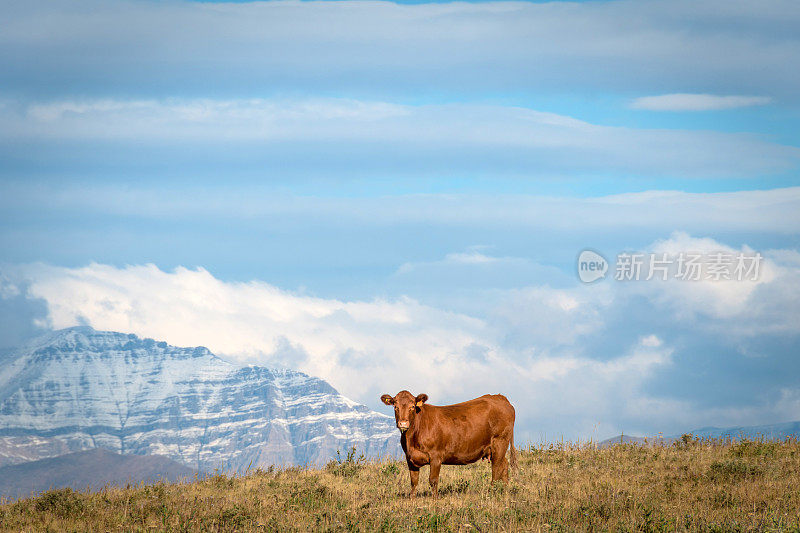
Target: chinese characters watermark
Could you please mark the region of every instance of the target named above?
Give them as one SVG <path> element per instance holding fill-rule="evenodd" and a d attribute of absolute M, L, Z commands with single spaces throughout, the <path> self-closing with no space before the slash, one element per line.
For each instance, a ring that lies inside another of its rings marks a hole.
<path fill-rule="evenodd" d="M 671 254 L 665 252 L 651 253 L 632 253 L 624 252 L 617 255 L 614 267 L 614 279 L 618 281 L 661 280 L 675 279 L 685 281 L 753 281 L 758 279 L 761 269 L 763 258 L 759 252 L 731 252 L 719 251 L 710 253 L 690 252 L 682 252 Z M 578 258 L 578 276 L 581 281 L 589 283 L 605 278 L 610 266 L 603 256 L 593 250 L 583 250 Z"/>

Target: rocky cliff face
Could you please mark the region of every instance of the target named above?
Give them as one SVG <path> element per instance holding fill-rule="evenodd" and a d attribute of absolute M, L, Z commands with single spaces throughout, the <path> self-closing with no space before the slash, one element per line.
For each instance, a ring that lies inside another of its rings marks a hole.
<path fill-rule="evenodd" d="M 243 367 L 226 362 L 204 348 L 181 348 L 129 334 L 96 331 L 85 326 L 57 331 L 43 337 L 0 361 L 0 466 L 100 447 L 124 454 L 155 454 L 167 456 L 192 468 L 204 471 L 222 468 L 229 471 L 273 464 L 322 464 L 337 452 L 353 446 L 370 456 L 400 453 L 394 420 L 347 399 L 322 380 L 298 372 L 251 366 Z"/>

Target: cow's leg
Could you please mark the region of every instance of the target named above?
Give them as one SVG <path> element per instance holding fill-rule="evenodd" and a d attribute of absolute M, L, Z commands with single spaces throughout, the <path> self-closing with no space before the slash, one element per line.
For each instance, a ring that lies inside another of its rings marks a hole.
<path fill-rule="evenodd" d="M 493 438 L 491 442 L 492 452 L 491 456 L 492 468 L 492 482 L 501 481 L 508 483 L 508 462 L 505 456 L 508 446 L 508 442 L 506 439 L 498 438 Z"/>
<path fill-rule="evenodd" d="M 438 483 L 440 471 L 441 463 L 441 459 L 435 458 L 437 459 L 432 458 L 430 464 L 430 470 L 429 481 L 434 498 L 438 497 Z"/>
<path fill-rule="evenodd" d="M 419 480 L 419 467 L 414 466 L 409 460 L 408 465 L 409 470 L 411 485 L 411 489 L 410 498 L 414 498 L 418 484 Z"/>

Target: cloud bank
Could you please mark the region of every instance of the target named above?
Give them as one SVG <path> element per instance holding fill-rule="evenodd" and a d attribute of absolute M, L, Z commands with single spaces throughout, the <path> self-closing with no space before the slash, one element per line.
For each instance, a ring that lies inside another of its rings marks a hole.
<path fill-rule="evenodd" d="M 597 89 L 682 92 L 688 86 L 712 93 L 777 95 L 796 101 L 800 79 L 790 66 L 800 53 L 797 31 L 800 9 L 792 0 L 732 4 L 727 1 L 627 1 L 570 3 L 496 2 L 405 5 L 376 1 L 346 3 L 277 1 L 240 3 L 148 2 L 109 2 L 90 0 L 66 3 L 51 1 L 5 3 L 2 8 L 4 24 L 0 44 L 6 52 L 0 60 L 0 79 L 9 90 L 30 94 L 51 94 L 54 89 L 80 94 L 130 93 L 132 86 L 140 94 L 172 94 L 182 91 L 222 94 L 262 94 L 266 91 L 296 91 L 312 87 L 355 94 L 460 91 L 504 91 Z"/>
<path fill-rule="evenodd" d="M 291 366 L 326 379 L 346 394 L 377 409 L 379 393 L 408 389 L 426 392 L 439 403 L 462 400 L 480 393 L 503 391 L 517 401 L 524 438 L 557 437 L 556 433 L 587 438 L 600 428 L 600 438 L 620 429 L 645 432 L 676 431 L 707 423 L 746 423 L 786 417 L 797 388 L 783 378 L 799 364 L 785 351 L 785 343 L 798 343 L 800 316 L 800 255 L 794 250 L 768 252 L 761 278 L 751 282 L 605 282 L 590 286 L 578 285 L 557 289 L 542 285 L 485 291 L 482 309 L 444 310 L 407 297 L 350 301 L 316 297 L 282 290 L 262 281 L 224 282 L 202 268 L 164 271 L 153 265 L 118 267 L 98 263 L 72 269 L 41 264 L 13 268 L 5 274 L 3 295 L 23 292 L 27 298 L 47 303 L 46 323 L 54 329 L 84 323 L 96 328 L 131 332 L 181 345 L 206 345 L 213 351 L 240 362 Z M 680 383 L 694 378 L 698 368 L 716 368 L 719 379 L 703 376 L 709 389 L 724 383 L 742 395 L 760 389 L 761 395 L 746 402 L 712 399 L 702 391 L 681 391 Z M 678 234 L 654 243 L 650 250 L 736 250 L 715 241 Z M 481 265 L 489 269 L 509 261 L 472 250 L 441 260 L 455 269 Z M 737 376 L 741 382 L 730 382 L 725 369 L 732 365 L 761 367 L 761 375 Z M 765 391 L 762 382 L 770 368 L 783 374 L 766 376 L 772 385 Z M 716 351 L 695 351 L 704 346 L 716 345 Z M 420 268 L 415 264 L 399 270 Z"/>
<path fill-rule="evenodd" d="M 614 171 L 637 175 L 695 177 L 755 177 L 796 169 L 800 163 L 800 148 L 773 143 L 756 136 L 705 131 L 648 129 L 604 126 L 557 114 L 518 107 L 467 103 L 436 105 L 403 105 L 389 102 L 326 98 L 306 99 L 263 99 L 69 100 L 26 103 L 10 100 L 0 110 L 0 139 L 15 146 L 25 142 L 38 144 L 37 158 L 50 151 L 40 147 L 66 142 L 108 146 L 89 158 L 127 146 L 141 157 L 149 152 L 156 161 L 163 157 L 164 148 L 169 148 L 173 159 L 187 151 L 195 161 L 217 158 L 217 163 L 229 162 L 228 169 L 240 167 L 243 159 L 264 174 L 301 175 L 310 173 L 333 178 L 356 175 L 379 176 L 425 175 L 430 176 L 509 174 L 530 178 L 566 173 L 605 174 Z"/>
<path fill-rule="evenodd" d="M 721 110 L 763 105 L 769 104 L 773 100 L 769 97 L 757 96 L 724 96 L 708 94 L 693 94 L 679 93 L 655 96 L 639 97 L 631 103 L 631 108 L 658 111 L 698 111 Z"/>
<path fill-rule="evenodd" d="M 428 224 L 436 226 L 482 227 L 488 230 L 500 228 L 504 231 L 537 229 L 574 232 L 578 230 L 589 236 L 598 232 L 631 231 L 631 220 L 637 228 L 646 228 L 661 235 L 676 230 L 692 233 L 707 232 L 763 232 L 779 235 L 796 235 L 800 233 L 800 187 L 708 193 L 662 190 L 583 197 L 550 196 L 529 194 L 475 194 L 465 193 L 348 197 L 330 197 L 290 195 L 259 185 L 208 190 L 199 187 L 181 188 L 164 185 L 99 185 L 88 188 L 80 184 L 28 184 L 0 182 L 0 205 L 7 213 L 18 214 L 47 209 L 66 215 L 60 225 L 65 226 L 77 215 L 91 213 L 122 218 L 135 217 L 173 222 L 207 216 L 230 224 L 236 221 L 251 221 L 276 224 L 282 219 L 298 225 L 309 218 L 322 227 L 339 224 L 387 226 Z M 470 259 L 463 256 L 452 256 L 449 261 Z M 468 254 L 480 254 L 480 249 L 471 249 Z"/>

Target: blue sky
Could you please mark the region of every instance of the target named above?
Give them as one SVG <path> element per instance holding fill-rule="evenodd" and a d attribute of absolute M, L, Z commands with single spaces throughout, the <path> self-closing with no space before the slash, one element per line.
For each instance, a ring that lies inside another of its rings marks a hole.
<path fill-rule="evenodd" d="M 721 1 L 467 2 L 51 2 L 3 3 L 0 67 L 0 308 L 0 345 L 7 347 L 45 328 L 87 323 L 188 345 L 202 344 L 236 361 L 294 367 L 322 377 L 355 399 L 380 410 L 379 394 L 408 388 L 442 404 L 504 389 L 520 407 L 524 438 L 609 436 L 614 433 L 673 433 L 700 426 L 767 423 L 800 418 L 798 303 L 800 208 L 800 72 L 799 6 L 789 1 L 733 4 Z M 587 246 L 612 259 L 621 251 L 688 250 L 760 251 L 767 260 L 758 283 L 579 283 L 574 259 Z"/>

